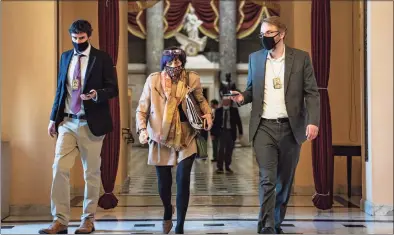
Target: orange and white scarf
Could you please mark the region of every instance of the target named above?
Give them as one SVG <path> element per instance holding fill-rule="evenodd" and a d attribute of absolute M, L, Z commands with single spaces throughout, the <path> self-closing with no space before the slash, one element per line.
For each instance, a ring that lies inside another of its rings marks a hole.
<path fill-rule="evenodd" d="M 160 139 L 160 143 L 168 147 L 173 148 L 178 152 L 184 145 L 182 137 L 182 131 L 179 111 L 178 107 L 185 98 L 185 97 L 188 92 L 188 88 L 185 82 L 186 73 L 183 71 L 177 83 L 173 83 L 169 75 L 164 71 L 162 70 L 160 80 L 166 99 L 164 110 L 164 114 L 161 131 Z"/>

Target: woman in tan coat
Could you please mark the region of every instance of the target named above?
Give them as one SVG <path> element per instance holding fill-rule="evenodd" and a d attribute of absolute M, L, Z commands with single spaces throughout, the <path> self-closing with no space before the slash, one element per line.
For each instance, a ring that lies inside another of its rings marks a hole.
<path fill-rule="evenodd" d="M 212 127 L 212 114 L 208 103 L 203 95 L 199 75 L 194 72 L 186 72 L 184 68 L 186 61 L 186 54 L 183 50 L 176 47 L 172 47 L 163 51 L 161 62 L 161 72 L 152 73 L 147 79 L 141 96 L 139 102 L 136 115 L 137 131 L 139 135 L 139 139 L 142 144 L 149 143 L 149 149 L 148 164 L 156 166 L 159 194 L 164 206 L 163 233 L 168 234 L 173 227 L 172 220 L 172 216 L 175 210 L 171 203 L 171 197 L 172 175 L 171 170 L 173 166 L 177 166 L 176 178 L 177 188 L 176 204 L 177 212 L 177 224 L 175 230 L 175 234 L 183 234 L 184 230 L 184 223 L 189 202 L 190 190 L 190 175 L 192 167 L 197 151 L 197 147 L 195 139 L 196 132 L 189 123 L 186 113 L 186 94 L 190 92 L 194 97 L 204 114 L 203 118 L 207 119 L 207 131 Z"/>

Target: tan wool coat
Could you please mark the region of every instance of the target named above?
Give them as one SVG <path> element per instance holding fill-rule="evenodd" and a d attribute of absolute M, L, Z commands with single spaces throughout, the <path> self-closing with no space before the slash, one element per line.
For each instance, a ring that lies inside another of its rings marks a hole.
<path fill-rule="evenodd" d="M 181 161 L 197 152 L 197 148 L 195 140 L 195 131 L 189 123 L 190 122 L 182 122 L 182 137 L 188 145 L 187 148 L 176 151 L 173 149 L 160 144 L 158 140 L 160 135 L 163 120 L 166 98 L 160 80 L 160 72 L 156 72 L 151 74 L 147 79 L 144 86 L 136 112 L 136 122 L 137 134 L 143 129 L 147 130 L 149 137 L 149 146 L 148 165 L 168 166 L 174 166 Z M 191 71 L 189 73 L 189 83 L 188 85 L 191 89 L 194 97 L 204 114 L 212 114 L 211 108 L 203 95 L 199 74 Z M 181 104 L 184 112 L 186 115 L 186 102 L 184 99 Z"/>

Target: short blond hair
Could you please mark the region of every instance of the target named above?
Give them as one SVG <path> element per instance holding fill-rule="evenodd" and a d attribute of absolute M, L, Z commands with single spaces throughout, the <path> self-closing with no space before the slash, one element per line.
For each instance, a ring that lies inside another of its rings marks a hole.
<path fill-rule="evenodd" d="M 280 32 L 286 32 L 287 30 L 287 26 L 284 24 L 279 16 L 269 16 L 271 17 L 264 18 L 262 21 L 262 23 L 266 23 L 276 26 Z"/>

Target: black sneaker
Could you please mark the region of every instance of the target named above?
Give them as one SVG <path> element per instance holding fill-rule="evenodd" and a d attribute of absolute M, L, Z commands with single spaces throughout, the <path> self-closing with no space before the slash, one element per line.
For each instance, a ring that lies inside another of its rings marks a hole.
<path fill-rule="evenodd" d="M 226 173 L 229 174 L 233 174 L 234 173 L 232 169 L 228 168 L 226 168 Z"/>

